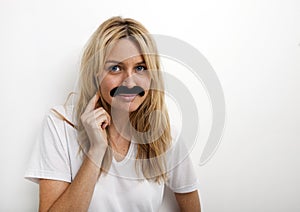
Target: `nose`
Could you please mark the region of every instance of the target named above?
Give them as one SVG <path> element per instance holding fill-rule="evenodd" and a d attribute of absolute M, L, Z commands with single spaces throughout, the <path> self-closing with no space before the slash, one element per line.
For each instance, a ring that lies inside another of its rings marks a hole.
<path fill-rule="evenodd" d="M 134 87 L 136 84 L 135 80 L 134 73 L 131 69 L 127 69 L 129 70 L 126 70 L 126 72 L 124 72 L 123 80 L 122 85 L 127 87 L 130 88 Z"/>

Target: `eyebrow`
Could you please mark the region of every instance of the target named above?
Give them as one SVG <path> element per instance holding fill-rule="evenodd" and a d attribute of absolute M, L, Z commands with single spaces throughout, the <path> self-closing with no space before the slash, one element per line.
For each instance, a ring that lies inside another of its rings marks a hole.
<path fill-rule="evenodd" d="M 104 63 L 106 64 L 109 63 L 120 64 L 124 64 L 122 62 L 114 60 L 108 60 Z M 144 59 L 143 61 L 141 61 L 137 63 L 136 64 L 136 65 L 145 64 L 145 63 Z"/>

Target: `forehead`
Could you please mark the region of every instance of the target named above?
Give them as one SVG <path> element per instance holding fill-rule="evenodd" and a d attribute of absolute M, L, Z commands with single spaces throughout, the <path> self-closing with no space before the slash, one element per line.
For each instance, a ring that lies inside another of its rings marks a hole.
<path fill-rule="evenodd" d="M 141 57 L 141 52 L 139 47 L 137 43 L 127 38 L 123 38 L 114 43 L 109 53 L 108 54 L 107 60 L 122 61 L 124 61 L 131 58 L 136 58 Z"/>

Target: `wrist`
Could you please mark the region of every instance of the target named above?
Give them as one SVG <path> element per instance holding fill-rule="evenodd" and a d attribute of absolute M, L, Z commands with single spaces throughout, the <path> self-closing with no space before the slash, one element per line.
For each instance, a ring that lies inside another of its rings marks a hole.
<path fill-rule="evenodd" d="M 95 144 L 91 144 L 89 148 L 88 153 L 93 154 L 105 153 L 106 150 L 108 146 L 108 144 L 104 143 L 99 143 Z"/>
<path fill-rule="evenodd" d="M 104 156 L 107 149 L 108 145 L 104 144 L 98 144 L 96 145 L 91 145 L 89 149 L 86 156 L 94 163 L 99 167 L 100 167 Z"/>

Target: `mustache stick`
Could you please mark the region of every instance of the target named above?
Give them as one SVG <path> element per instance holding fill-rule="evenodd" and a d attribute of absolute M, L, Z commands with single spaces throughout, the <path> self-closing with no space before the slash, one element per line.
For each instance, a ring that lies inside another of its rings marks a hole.
<path fill-rule="evenodd" d="M 113 97 L 114 97 L 120 94 L 136 94 L 142 97 L 145 93 L 144 89 L 139 86 L 134 86 L 133 88 L 129 88 L 125 86 L 119 86 L 114 88 L 110 91 L 110 95 Z"/>

